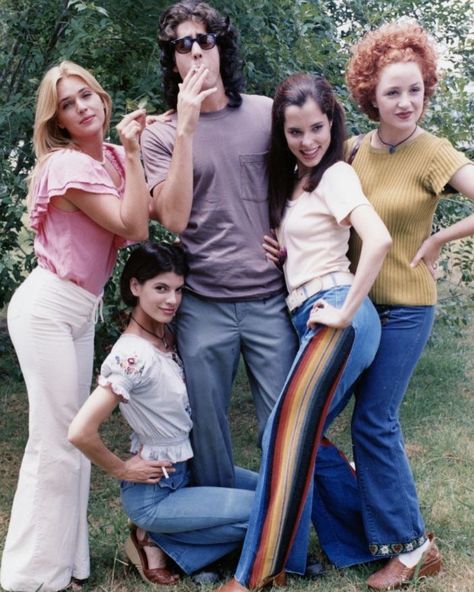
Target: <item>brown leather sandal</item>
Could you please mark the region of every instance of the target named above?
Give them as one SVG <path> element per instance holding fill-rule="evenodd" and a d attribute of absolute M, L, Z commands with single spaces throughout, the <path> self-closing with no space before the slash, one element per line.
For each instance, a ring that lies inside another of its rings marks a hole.
<path fill-rule="evenodd" d="M 136 527 L 130 529 L 130 534 L 125 541 L 124 548 L 125 553 L 130 561 L 135 567 L 144 581 L 155 584 L 164 585 L 171 585 L 176 584 L 179 580 L 179 575 L 173 573 L 165 567 L 163 568 L 156 568 L 150 569 L 148 566 L 148 559 L 143 547 L 156 547 L 155 543 L 146 536 L 143 540 L 138 540 Z"/>

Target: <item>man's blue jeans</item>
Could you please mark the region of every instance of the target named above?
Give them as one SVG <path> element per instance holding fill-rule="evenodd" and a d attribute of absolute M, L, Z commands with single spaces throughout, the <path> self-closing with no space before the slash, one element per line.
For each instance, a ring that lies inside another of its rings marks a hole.
<path fill-rule="evenodd" d="M 245 363 L 255 406 L 259 429 L 262 434 L 269 415 L 282 388 L 297 351 L 297 341 L 282 294 L 246 302 L 219 302 L 200 298 L 185 292 L 177 317 L 177 337 L 180 355 L 184 364 L 188 393 L 192 411 L 193 429 L 191 434 L 194 454 L 192 465 L 194 484 L 234 487 L 234 465 L 228 416 L 232 387 L 237 371 L 241 353 Z"/>
<path fill-rule="evenodd" d="M 190 473 L 185 462 L 172 465 L 177 470 L 166 479 L 162 478 L 156 485 L 134 483 L 125 481 L 121 482 L 121 498 L 125 511 L 134 524 L 146 530 L 163 551 L 175 561 L 185 573 L 190 574 L 206 566 L 232 551 L 238 549 L 245 535 L 249 514 L 253 503 L 258 474 L 235 466 L 236 488 L 204 487 L 190 486 Z"/>

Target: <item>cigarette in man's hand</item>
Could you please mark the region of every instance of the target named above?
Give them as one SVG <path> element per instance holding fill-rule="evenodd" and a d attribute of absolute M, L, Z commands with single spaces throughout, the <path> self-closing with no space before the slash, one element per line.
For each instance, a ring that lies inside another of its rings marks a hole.
<path fill-rule="evenodd" d="M 165 478 L 169 478 L 169 475 L 166 469 L 166 467 L 162 466 L 161 469 L 162 467 L 162 472 Z"/>

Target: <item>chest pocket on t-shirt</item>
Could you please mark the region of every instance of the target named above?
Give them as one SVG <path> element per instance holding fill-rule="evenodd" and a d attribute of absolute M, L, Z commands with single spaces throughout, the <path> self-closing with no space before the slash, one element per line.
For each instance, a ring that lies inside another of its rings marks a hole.
<path fill-rule="evenodd" d="M 239 155 L 240 167 L 240 192 L 242 200 L 261 202 L 267 201 L 267 175 L 266 166 L 267 152 L 263 153 L 247 154 Z"/>

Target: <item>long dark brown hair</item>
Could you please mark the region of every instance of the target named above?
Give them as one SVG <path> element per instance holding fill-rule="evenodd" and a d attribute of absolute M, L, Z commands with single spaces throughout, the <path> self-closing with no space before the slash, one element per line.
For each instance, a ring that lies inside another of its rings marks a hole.
<path fill-rule="evenodd" d="M 329 147 L 321 160 L 312 170 L 304 190 L 313 191 L 319 183 L 325 171 L 335 163 L 343 159 L 343 147 L 346 136 L 344 112 L 337 100 L 330 84 L 322 77 L 310 74 L 298 73 L 287 78 L 276 88 L 272 112 L 272 126 L 271 143 L 269 157 L 269 197 L 270 219 L 272 228 L 276 228 L 280 225 L 287 199 L 291 196 L 295 181 L 295 170 L 297 159 L 288 147 L 284 132 L 285 114 L 287 107 L 292 106 L 302 107 L 307 99 L 313 99 L 332 124 L 331 129 L 331 139 Z"/>
<path fill-rule="evenodd" d="M 229 99 L 228 106 L 235 108 L 240 106 L 242 102 L 241 92 L 244 86 L 244 82 L 237 31 L 231 23 L 229 18 L 222 15 L 215 9 L 206 3 L 199 0 L 183 0 L 170 6 L 161 16 L 158 35 L 158 41 L 162 52 L 160 61 L 162 69 L 165 99 L 169 107 L 176 109 L 178 91 L 181 78 L 176 69 L 174 50 L 169 42 L 176 38 L 176 30 L 179 24 L 188 21 L 202 22 L 207 32 L 217 33 L 217 45 L 220 56 L 220 71 L 226 95 Z"/>

